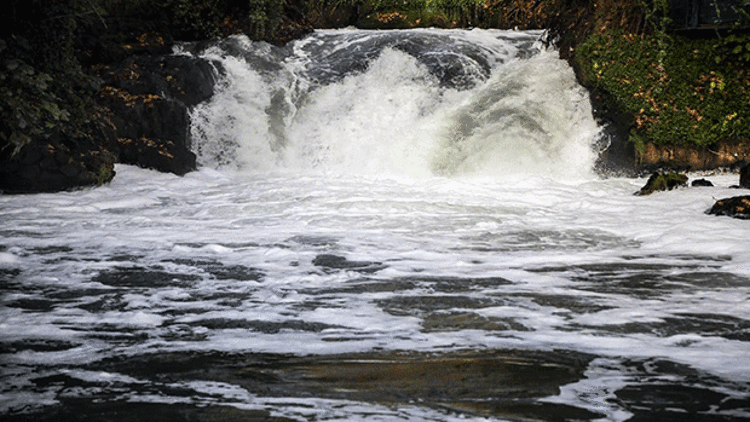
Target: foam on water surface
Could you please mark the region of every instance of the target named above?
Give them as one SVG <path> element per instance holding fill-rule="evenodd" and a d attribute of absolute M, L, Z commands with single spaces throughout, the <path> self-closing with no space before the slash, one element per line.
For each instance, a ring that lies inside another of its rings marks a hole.
<path fill-rule="evenodd" d="M 742 221 L 705 215 L 714 198 L 732 194 L 733 175 L 721 175 L 711 178 L 719 187 L 678 190 L 640 198 L 632 195 L 645 180 L 618 179 L 559 182 L 547 179 L 527 180 L 520 186 L 485 178 L 409 179 L 372 177 L 280 176 L 265 178 L 205 169 L 180 178 L 118 165 L 118 177 L 108 188 L 59 194 L 2 198 L 3 219 L 4 289 L 1 327 L 4 334 L 5 362 L 20 371 L 3 382 L 5 392 L 19 388 L 39 375 L 19 368 L 55 365 L 75 366 L 104 358 L 158 352 L 319 354 L 362 353 L 374 350 L 407 350 L 425 352 L 510 349 L 571 350 L 631 362 L 664 359 L 719 378 L 732 393 L 746 398 L 750 349 L 750 322 L 743 318 L 750 294 L 750 282 L 743 268 L 747 230 Z M 622 408 L 612 407 L 607 420 L 621 420 Z M 632 385 L 644 374 L 626 377 Z M 588 383 L 605 382 L 591 374 Z M 18 396 L 7 405 L 18 406 Z"/>

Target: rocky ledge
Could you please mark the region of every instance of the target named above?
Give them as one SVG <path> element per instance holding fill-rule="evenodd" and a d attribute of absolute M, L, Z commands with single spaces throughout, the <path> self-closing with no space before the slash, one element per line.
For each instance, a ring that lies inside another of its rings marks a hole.
<path fill-rule="evenodd" d="M 96 67 L 95 71 L 102 84 L 97 100 L 99 116 L 87 131 L 76 137 L 59 133 L 48 138 L 32 140 L 15 153 L 4 151 L 0 158 L 0 192 L 15 193 L 52 192 L 99 185 L 109 182 L 114 176 L 114 163 L 123 163 L 182 175 L 196 168 L 196 156 L 190 151 L 190 109 L 212 96 L 219 65 L 205 60 L 187 56 L 142 54 L 128 57 L 120 62 Z"/>
<path fill-rule="evenodd" d="M 190 121 L 189 110 L 212 96 L 218 64 L 187 56 L 144 56 L 130 57 L 117 65 L 98 67 L 99 75 L 106 84 L 99 97 L 99 102 L 110 110 L 118 147 L 118 162 L 182 175 L 196 168 L 196 157 L 190 150 Z"/>

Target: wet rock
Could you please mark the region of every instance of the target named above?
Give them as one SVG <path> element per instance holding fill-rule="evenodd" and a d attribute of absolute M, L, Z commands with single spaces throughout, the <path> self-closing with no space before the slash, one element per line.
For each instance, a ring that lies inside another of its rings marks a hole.
<path fill-rule="evenodd" d="M 334 270 L 348 270 L 366 273 L 371 273 L 376 272 L 386 267 L 379 262 L 365 261 L 351 261 L 341 256 L 329 254 L 323 254 L 316 256 L 312 262 L 314 266 L 322 267 L 326 272 L 330 272 Z"/>
<path fill-rule="evenodd" d="M 641 170 L 654 170 L 662 168 L 679 169 L 686 171 L 692 171 L 707 170 L 725 167 L 730 167 L 739 165 L 750 160 L 750 144 L 740 141 L 721 141 L 709 148 L 693 145 L 657 145 L 650 143 L 645 144 L 643 151 L 637 152 L 636 167 Z"/>
<path fill-rule="evenodd" d="M 75 138 L 59 133 L 47 139 L 37 139 L 25 144 L 15 155 L 10 151 L 4 151 L 0 156 L 0 193 L 27 193 L 54 192 L 101 185 L 110 181 L 115 175 L 114 168 L 115 156 L 105 145 L 110 142 L 105 139 L 95 139 L 84 136 Z"/>
<path fill-rule="evenodd" d="M 105 85 L 124 91 L 132 95 L 158 95 L 181 102 L 189 108 L 209 99 L 213 95 L 213 91 L 216 81 L 215 70 L 221 65 L 203 59 L 187 56 L 157 56 L 141 55 L 130 57 L 119 64 L 106 67 L 100 70 L 100 75 Z"/>
<path fill-rule="evenodd" d="M 705 179 L 695 179 L 691 184 L 692 187 L 710 187 L 714 186 L 713 183 Z"/>
<path fill-rule="evenodd" d="M 676 173 L 661 173 L 657 172 L 652 174 L 652 175 L 642 189 L 635 194 L 640 195 L 648 195 L 657 191 L 671 190 L 677 187 L 686 187 L 687 185 L 688 177 L 682 174 Z"/>
<path fill-rule="evenodd" d="M 716 202 L 713 206 L 707 213 L 711 215 L 728 216 L 741 219 L 750 219 L 750 196 L 739 196 L 722 199 Z"/>
<path fill-rule="evenodd" d="M 155 138 L 147 138 L 143 137 L 134 139 L 130 138 L 119 138 L 118 142 L 120 149 L 119 162 L 176 174 L 181 176 L 196 168 L 196 156 L 192 152 L 170 140 Z"/>
<path fill-rule="evenodd" d="M 740 187 L 750 189 L 750 163 L 749 163 L 740 168 L 740 179 L 739 183 Z"/>
<path fill-rule="evenodd" d="M 485 350 L 476 352 L 462 351 L 445 353 L 391 352 L 304 356 L 243 353 L 239 354 L 202 352 L 179 353 L 163 352 L 110 359 L 93 363 L 87 370 L 114 372 L 142 379 L 165 373 L 174 382 L 197 379 L 239 386 L 252 395 L 290 398 L 294 404 L 295 398 L 344 400 L 370 404 L 388 405 L 397 408 L 415 406 L 453 412 L 460 418 L 464 415 L 513 420 L 558 421 L 599 419 L 606 415 L 573 405 L 545 402 L 542 398 L 559 395 L 561 387 L 580 381 L 593 356 L 573 352 L 555 351 Z M 175 395 L 174 384 L 148 384 L 149 394 Z M 118 421 L 134 414 L 139 404 L 132 400 L 116 414 Z M 230 420 L 205 418 L 192 420 L 218 421 Z M 217 406 L 209 402 L 206 409 Z M 235 420 L 253 420 L 239 417 Z"/>
<path fill-rule="evenodd" d="M 589 93 L 594 115 L 602 130 L 600 138 L 595 147 L 599 152 L 595 165 L 595 170 L 600 174 L 605 176 L 632 177 L 637 176 L 636 165 L 636 153 L 634 144 L 630 139 L 630 131 L 633 124 L 633 116 L 620 110 L 611 103 L 609 94 L 599 89 L 592 89 Z"/>
<path fill-rule="evenodd" d="M 214 74 L 215 65 L 205 60 L 184 56 L 154 56 L 145 55 L 129 57 L 117 65 L 101 66 L 97 69 L 103 85 L 97 100 L 105 116 L 96 124 L 76 129 L 82 134 L 73 136 L 55 132 L 50 138 L 34 139 L 14 154 L 10 148 L 0 151 L 0 193 L 16 193 L 53 192 L 100 185 L 108 182 L 115 176 L 114 163 L 119 162 L 181 175 L 196 169 L 196 156 L 190 151 L 190 108 L 211 97 L 216 80 Z"/>
<path fill-rule="evenodd" d="M 161 96 L 152 94 L 134 95 L 112 87 L 106 87 L 102 92 L 100 101 L 108 106 L 112 114 L 110 119 L 114 125 L 119 147 L 118 152 L 119 162 L 181 175 L 195 169 L 195 156 L 190 150 L 188 107 L 176 100 L 169 100 Z"/>
<path fill-rule="evenodd" d="M 182 175 L 196 168 L 196 157 L 190 150 L 190 108 L 210 98 L 216 81 L 214 71 L 215 65 L 205 60 L 184 56 L 144 56 L 132 56 L 119 64 L 99 68 L 99 74 L 105 85 L 99 96 L 99 103 L 108 108 L 118 141 L 119 162 Z"/>

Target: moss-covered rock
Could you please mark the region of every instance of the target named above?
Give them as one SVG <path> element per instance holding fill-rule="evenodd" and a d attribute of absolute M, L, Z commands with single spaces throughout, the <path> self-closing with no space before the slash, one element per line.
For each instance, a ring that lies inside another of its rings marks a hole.
<path fill-rule="evenodd" d="M 657 173 L 652 174 L 652 175 L 642 189 L 636 195 L 647 195 L 659 191 L 671 190 L 678 187 L 686 187 L 688 179 L 687 175 L 676 173 Z"/>

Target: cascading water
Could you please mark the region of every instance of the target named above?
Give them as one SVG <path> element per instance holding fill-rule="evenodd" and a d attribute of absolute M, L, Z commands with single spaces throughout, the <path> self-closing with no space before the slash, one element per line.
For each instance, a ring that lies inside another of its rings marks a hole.
<path fill-rule="evenodd" d="M 213 100 L 194 111 L 194 141 L 202 163 L 211 166 L 232 166 L 251 171 L 285 170 L 384 175 L 431 176 L 482 175 L 486 176 L 533 175 L 568 178 L 589 177 L 594 158 L 592 147 L 599 130 L 593 120 L 586 92 L 576 82 L 572 70 L 552 52 L 542 50 L 539 33 L 515 33 L 504 31 L 320 31 L 285 48 L 276 48 L 241 37 L 226 39 L 196 53 L 221 62 L 226 73 L 223 87 Z"/>
<path fill-rule="evenodd" d="M 318 31 L 281 49 L 239 37 L 183 46 L 179 54 L 196 54 L 214 61 L 222 83 L 212 99 L 193 110 L 193 137 L 201 168 L 182 177 L 121 165 L 112 184 L 95 189 L 39 195 L 0 196 L 0 422 L 117 421 L 517 421 L 745 421 L 750 419 L 750 226 L 744 221 L 705 215 L 716 197 L 736 196 L 734 174 L 702 174 L 717 186 L 633 196 L 645 179 L 599 178 L 592 171 L 599 129 L 592 118 L 588 100 L 566 63 L 538 43 L 539 32 L 460 30 L 370 31 Z"/>

